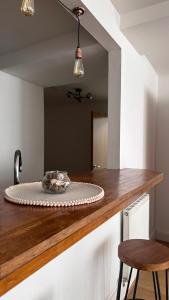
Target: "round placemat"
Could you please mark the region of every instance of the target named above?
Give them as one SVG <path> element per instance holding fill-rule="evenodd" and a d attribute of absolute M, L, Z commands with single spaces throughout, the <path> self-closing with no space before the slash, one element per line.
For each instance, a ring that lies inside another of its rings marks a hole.
<path fill-rule="evenodd" d="M 14 203 L 23 205 L 46 206 L 50 207 L 55 206 L 72 206 L 92 203 L 97 201 L 104 197 L 104 190 L 99 186 L 90 183 L 76 182 L 72 182 L 66 192 L 62 194 L 49 194 L 45 192 L 42 188 L 42 182 L 35 182 L 33 183 L 26 183 L 13 186 L 10 187 L 5 190 L 5 199 L 9 201 Z"/>

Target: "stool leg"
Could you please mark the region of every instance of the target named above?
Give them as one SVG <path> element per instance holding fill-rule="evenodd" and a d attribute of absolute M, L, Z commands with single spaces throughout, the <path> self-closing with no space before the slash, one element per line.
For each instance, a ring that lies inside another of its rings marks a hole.
<path fill-rule="evenodd" d="M 154 287 L 155 299 L 155 300 L 159 299 L 157 297 L 157 288 L 156 283 L 155 274 L 156 273 L 152 272 L 153 280 Z"/>
<path fill-rule="evenodd" d="M 157 287 L 158 294 L 159 300 L 161 300 L 161 293 L 159 281 L 158 274 L 158 272 L 155 272 L 156 279 Z"/>
<path fill-rule="evenodd" d="M 164 271 L 166 272 L 166 300 L 168 300 L 168 270 Z"/>
<path fill-rule="evenodd" d="M 125 296 L 124 300 L 127 300 L 128 293 L 130 285 L 131 278 L 132 274 L 133 268 L 131 268 L 130 271 L 128 282 Z"/>
<path fill-rule="evenodd" d="M 120 270 L 119 274 L 118 287 L 117 293 L 116 300 L 120 300 L 121 288 L 122 282 L 123 268 L 123 262 L 120 262 Z"/>
<path fill-rule="evenodd" d="M 133 294 L 133 300 L 135 299 L 137 290 L 138 283 L 139 277 L 139 272 L 141 271 L 137 270 L 136 280 Z"/>

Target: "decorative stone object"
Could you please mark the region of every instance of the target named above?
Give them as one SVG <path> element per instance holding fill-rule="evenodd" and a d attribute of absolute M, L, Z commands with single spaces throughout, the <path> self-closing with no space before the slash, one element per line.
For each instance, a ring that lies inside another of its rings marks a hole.
<path fill-rule="evenodd" d="M 71 182 L 69 177 L 68 176 L 67 172 L 63 171 L 58 171 L 52 171 L 46 172 L 44 177 L 42 181 L 42 186 L 45 192 L 50 193 L 62 193 L 66 192 L 67 188 L 70 186 Z"/>

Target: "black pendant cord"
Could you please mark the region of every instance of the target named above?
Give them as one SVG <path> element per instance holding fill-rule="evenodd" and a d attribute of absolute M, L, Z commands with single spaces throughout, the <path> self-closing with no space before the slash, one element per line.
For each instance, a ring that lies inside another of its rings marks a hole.
<path fill-rule="evenodd" d="M 57 0 L 62 7 L 64 8 L 77 20 L 78 24 L 78 42 L 77 47 L 80 48 L 80 29 L 81 25 L 79 16 L 75 15 L 69 7 L 65 5 L 62 1 L 58 0 Z"/>
<path fill-rule="evenodd" d="M 80 28 L 81 26 L 80 19 L 77 15 L 78 27 L 78 43 L 77 47 L 80 48 Z"/>

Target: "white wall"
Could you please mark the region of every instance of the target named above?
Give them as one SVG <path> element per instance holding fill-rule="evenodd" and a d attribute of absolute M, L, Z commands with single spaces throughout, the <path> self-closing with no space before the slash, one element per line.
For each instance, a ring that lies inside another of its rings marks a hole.
<path fill-rule="evenodd" d="M 107 167 L 110 168 L 120 168 L 120 130 L 121 124 L 120 126 L 121 116 L 121 51 L 119 50 L 114 50 L 109 52 L 109 65 L 108 88 L 108 154 Z"/>
<path fill-rule="evenodd" d="M 121 63 L 121 81 L 119 77 L 116 92 L 110 85 L 114 83 L 114 78 L 115 73 L 112 54 L 109 63 L 109 105 L 109 118 L 111 118 L 111 131 L 109 131 L 109 138 L 114 139 L 115 144 L 114 152 L 109 144 L 109 166 L 115 165 L 115 166 L 144 168 L 145 166 L 153 168 L 154 162 L 154 150 L 155 114 L 157 87 L 157 77 L 147 60 L 136 52 L 120 31 L 119 26 L 119 18 L 110 0 L 99 1 L 97 0 L 84 0 L 82 1 L 76 1 L 76 5 L 81 4 L 86 5 L 89 11 L 83 17 L 82 22 L 85 28 L 98 39 L 99 42 L 110 52 L 114 51 L 115 41 L 121 49 L 122 60 Z M 16 288 L 2 298 L 4 300 L 22 299 L 27 300 L 28 296 L 30 300 L 45 300 L 49 299 L 68 300 L 107 300 L 111 299 L 112 294 L 116 292 L 118 269 L 117 247 L 120 240 L 120 216 L 117 215 L 77 244 L 49 264 L 37 274 L 33 275 Z M 74 6 L 75 0 L 64 0 L 70 6 Z M 113 107 L 114 107 L 119 116 L 113 117 Z M 115 130 L 116 139 L 113 138 L 113 127 Z M 110 268 L 112 263 L 115 268 Z M 25 293 L 29 290 L 29 296 Z M 117 130 L 115 128 L 117 123 L 118 121 Z M 75 253 L 73 249 L 78 249 Z M 36 287 L 33 280 L 35 278 Z M 117 161 L 112 160 L 116 157 Z M 113 248 L 111 247 L 113 241 Z"/>
<path fill-rule="evenodd" d="M 151 65 L 144 56 L 140 57 L 133 48 L 124 47 L 122 51 L 111 51 L 109 55 L 109 150 L 108 157 L 109 167 L 134 168 L 147 168 L 151 169 L 155 168 L 155 143 L 156 121 L 156 113 L 158 90 L 158 77 Z M 112 155 L 112 153 L 116 153 L 116 155 Z"/>
<path fill-rule="evenodd" d="M 120 158 L 121 168 L 129 167 L 130 168 L 142 168 L 155 169 L 155 140 L 156 118 L 157 97 L 158 85 L 158 77 L 149 63 L 144 57 L 138 57 L 137 54 L 124 51 L 122 54 L 122 86 L 121 109 L 121 160 Z"/>
<path fill-rule="evenodd" d="M 13 184 L 13 168 L 14 154 L 15 150 L 20 149 L 22 153 L 23 165 L 23 172 L 21 176 L 21 182 L 41 179 L 43 175 L 44 155 L 44 108 L 43 89 L 39 87 L 2 72 L 0 72 L 0 188 L 3 188 Z"/>
<path fill-rule="evenodd" d="M 118 151 L 120 148 L 120 164 L 121 168 L 127 167 L 140 168 L 154 168 L 155 164 L 155 153 L 154 149 L 155 141 L 155 132 L 156 110 L 158 83 L 158 77 L 148 60 L 143 56 L 139 55 L 133 47 L 120 31 L 119 24 L 120 17 L 114 8 L 110 0 L 98 1 L 83 0 L 79 2 L 84 4 L 90 11 L 93 16 L 88 13 L 82 20 L 83 25 L 109 52 L 109 115 L 111 124 L 108 125 L 111 130 L 109 133 L 109 139 L 111 139 L 111 132 L 113 136 L 117 134 L 116 138 L 112 137 L 114 146 L 109 147 L 112 151 L 116 152 L 115 145 L 118 145 Z M 121 53 L 121 81 L 116 67 L 120 65 L 119 59 L 120 51 L 117 50 L 118 46 Z M 109 166 L 114 166 L 116 162 L 111 161 L 110 157 L 114 156 L 114 153 L 109 153 Z M 119 132 L 120 136 L 120 143 L 116 128 L 119 126 L 119 122 L 118 118 L 120 118 L 120 128 Z M 118 160 L 118 153 L 116 153 L 116 160 Z M 97 21 L 94 23 L 93 15 Z M 70 4 L 73 0 L 69 1 Z"/>
<path fill-rule="evenodd" d="M 117 257 L 117 245 L 119 242 L 120 229 L 118 225 L 120 220 L 120 215 L 118 214 L 95 230 L 49 263 L 2 297 L 1 300 L 104 300 L 112 300 L 112 295 L 116 288 L 116 283 L 118 268 L 118 264 L 117 260 L 113 260 L 113 257 Z"/>
<path fill-rule="evenodd" d="M 157 146 L 156 161 L 156 167 L 158 170 L 163 172 L 165 176 L 165 180 L 157 187 L 156 192 L 156 236 L 158 239 L 165 240 L 169 242 L 169 76 L 164 77 L 160 75 L 159 80 L 159 97 L 158 106 L 157 113 L 158 111 L 157 117 L 158 115 L 157 122 L 157 141 L 156 148 Z"/>

